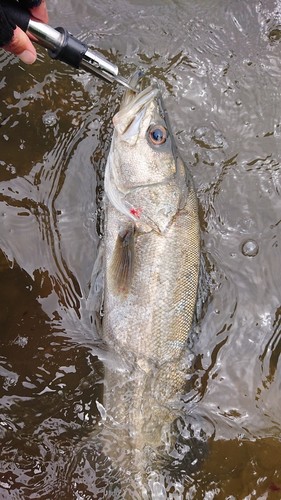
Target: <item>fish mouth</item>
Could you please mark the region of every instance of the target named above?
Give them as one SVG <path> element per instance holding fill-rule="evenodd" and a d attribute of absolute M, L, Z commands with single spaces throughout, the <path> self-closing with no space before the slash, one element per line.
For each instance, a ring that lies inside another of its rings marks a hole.
<path fill-rule="evenodd" d="M 138 94 L 143 90 L 142 87 L 144 72 L 143 70 L 137 70 L 130 78 L 128 82 L 131 88 L 131 89 L 135 89 L 135 91 L 133 90 L 127 89 L 123 95 L 122 102 L 121 100 L 120 110 L 128 104 L 135 99 Z"/>
<path fill-rule="evenodd" d="M 122 123 L 130 122 L 134 118 L 140 117 L 149 103 L 156 99 L 160 97 L 160 89 L 155 85 L 151 85 L 146 87 L 142 90 L 140 89 L 141 79 L 143 74 L 139 72 L 136 72 L 129 81 L 130 85 L 135 88 L 138 88 L 138 93 L 131 90 L 127 90 L 124 94 L 119 110 L 116 114 L 113 119 L 114 126 L 118 128 L 123 129 Z"/>
<path fill-rule="evenodd" d="M 155 86 L 150 86 L 145 88 L 137 94 L 130 90 L 126 91 L 123 98 L 120 108 L 119 112 L 116 114 L 122 116 L 127 113 L 137 113 L 142 107 L 146 105 L 156 97 L 160 92 L 159 88 Z"/>

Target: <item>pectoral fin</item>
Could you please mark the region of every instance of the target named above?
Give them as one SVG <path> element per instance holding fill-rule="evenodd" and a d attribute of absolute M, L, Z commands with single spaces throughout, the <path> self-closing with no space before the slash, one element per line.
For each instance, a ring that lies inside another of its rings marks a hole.
<path fill-rule="evenodd" d="M 132 281 L 134 270 L 135 242 L 135 229 L 134 225 L 131 225 L 123 230 L 121 230 L 117 238 L 111 262 L 109 275 L 112 287 L 116 294 L 118 294 L 126 296 L 129 292 Z"/>

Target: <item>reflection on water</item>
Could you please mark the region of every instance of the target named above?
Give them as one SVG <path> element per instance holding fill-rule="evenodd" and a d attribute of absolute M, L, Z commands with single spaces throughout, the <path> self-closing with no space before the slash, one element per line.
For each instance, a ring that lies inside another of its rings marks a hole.
<path fill-rule="evenodd" d="M 178 423 L 178 447 L 171 463 L 149 479 L 152 498 L 279 498 L 281 489 L 280 436 L 280 345 L 281 290 L 280 265 L 280 134 L 280 13 L 277 0 L 191 2 L 180 0 L 150 3 L 145 0 L 83 1 L 49 0 L 51 22 L 63 24 L 120 65 L 125 77 L 142 65 L 149 78 L 154 77 L 161 81 L 170 117 L 183 157 L 192 170 L 200 202 L 203 246 L 212 265 L 210 297 L 194 347 L 198 359 L 190 391 L 183 397 L 184 411 Z M 19 65 L 11 55 L 0 53 L 0 265 L 1 327 L 0 498 L 142 498 L 142 492 L 124 471 L 116 471 L 101 448 L 97 436 L 100 426 L 103 368 L 97 356 L 99 341 L 85 304 L 89 281 L 96 255 L 99 229 L 104 166 L 112 132 L 111 119 L 118 106 L 120 90 L 53 62 L 41 50 L 38 63 L 30 68 Z"/>

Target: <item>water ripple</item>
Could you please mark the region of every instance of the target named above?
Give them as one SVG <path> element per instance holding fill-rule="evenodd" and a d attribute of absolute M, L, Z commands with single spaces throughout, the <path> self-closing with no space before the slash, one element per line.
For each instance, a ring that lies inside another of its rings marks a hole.
<path fill-rule="evenodd" d="M 183 158 L 192 171 L 200 203 L 203 249 L 207 257 L 210 286 L 203 316 L 193 339 L 195 370 L 189 376 L 179 418 L 176 422 L 177 445 L 170 453 L 172 462 L 150 473 L 147 495 L 157 498 L 245 498 L 251 496 L 268 497 L 281 489 L 280 460 L 280 264 L 280 130 L 280 10 L 275 0 L 246 1 L 216 0 L 194 2 L 184 0 L 154 1 L 117 0 L 106 2 L 51 1 L 50 22 L 55 25 L 57 18 L 74 33 L 120 66 L 121 73 L 128 76 L 141 66 L 146 70 L 146 82 L 155 77 L 161 83 L 170 118 Z M 0 182 L 1 357 L 0 362 L 1 390 L 1 465 L 0 488 L 2 497 L 79 498 L 145 498 L 138 479 L 114 468 L 99 446 L 99 414 L 95 402 L 101 399 L 102 369 L 87 346 L 96 347 L 96 334 L 85 304 L 100 228 L 104 168 L 112 131 L 111 120 L 123 91 L 48 58 L 39 48 L 39 61 L 30 68 L 18 63 L 16 58 L 1 51 Z M 245 251 L 246 242 L 254 243 L 259 252 Z"/>

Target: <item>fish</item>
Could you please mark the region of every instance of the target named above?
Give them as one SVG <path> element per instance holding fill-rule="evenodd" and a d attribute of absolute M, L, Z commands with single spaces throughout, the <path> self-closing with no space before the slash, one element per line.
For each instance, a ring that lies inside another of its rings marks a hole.
<path fill-rule="evenodd" d="M 186 382 L 186 362 L 187 340 L 192 328 L 196 307 L 200 267 L 200 231 L 197 199 L 192 178 L 178 151 L 160 90 L 157 86 L 149 86 L 137 93 L 126 91 L 119 110 L 113 118 L 114 131 L 105 170 L 104 187 L 104 227 L 101 245 L 102 259 L 102 306 L 102 339 L 117 362 L 105 365 L 103 408 L 104 427 L 103 431 L 104 451 L 111 459 L 114 465 L 133 468 L 137 472 L 145 469 L 166 451 L 172 423 L 176 417 L 177 399 L 183 390 Z"/>

